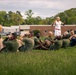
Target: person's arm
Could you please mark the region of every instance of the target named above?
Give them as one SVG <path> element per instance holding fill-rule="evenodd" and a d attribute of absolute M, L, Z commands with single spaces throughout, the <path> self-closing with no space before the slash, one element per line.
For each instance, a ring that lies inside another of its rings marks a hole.
<path fill-rule="evenodd" d="M 70 36 L 69 40 L 71 40 L 73 37 L 74 36 Z"/>
<path fill-rule="evenodd" d="M 56 19 L 52 24 L 52 26 L 56 24 Z"/>
<path fill-rule="evenodd" d="M 65 26 L 64 25 L 66 24 L 62 22 L 61 21 L 61 25 Z"/>
<path fill-rule="evenodd" d="M 3 44 L 5 44 L 8 40 L 10 38 L 6 37 L 3 41 Z"/>
<path fill-rule="evenodd" d="M 40 44 L 39 40 L 36 38 L 34 38 L 34 42 L 38 44 Z"/>
<path fill-rule="evenodd" d="M 44 45 L 44 42 L 40 39 L 39 38 L 39 42 Z"/>
<path fill-rule="evenodd" d="M 72 35 L 69 39 L 71 40 L 73 37 L 76 38 L 76 35 Z"/>
<path fill-rule="evenodd" d="M 20 39 L 22 41 L 24 37 L 25 36 L 21 36 Z"/>
<path fill-rule="evenodd" d="M 12 35 L 8 35 L 3 41 L 3 44 L 7 42 L 11 36 Z"/>

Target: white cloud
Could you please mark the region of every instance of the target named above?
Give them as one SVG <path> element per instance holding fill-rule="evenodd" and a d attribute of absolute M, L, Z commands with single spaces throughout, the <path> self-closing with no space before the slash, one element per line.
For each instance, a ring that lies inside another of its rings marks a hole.
<path fill-rule="evenodd" d="M 33 10 L 34 14 L 34 16 L 37 16 L 38 15 L 44 18 L 45 17 L 49 17 L 63 11 L 67 9 L 74 8 L 76 7 L 76 0 L 19 0 L 21 1 L 17 0 L 4 0 L 0 1 L 0 10 L 11 11 L 17 11 L 17 10 L 21 11 L 24 16 L 24 14 L 23 13 L 28 10 L 31 9 Z"/>

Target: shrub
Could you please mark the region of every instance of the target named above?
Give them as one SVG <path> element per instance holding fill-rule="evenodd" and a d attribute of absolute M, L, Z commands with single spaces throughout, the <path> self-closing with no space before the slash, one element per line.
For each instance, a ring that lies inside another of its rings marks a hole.
<path fill-rule="evenodd" d="M 35 37 L 39 32 L 40 34 L 40 30 L 33 30 L 34 34 Z"/>

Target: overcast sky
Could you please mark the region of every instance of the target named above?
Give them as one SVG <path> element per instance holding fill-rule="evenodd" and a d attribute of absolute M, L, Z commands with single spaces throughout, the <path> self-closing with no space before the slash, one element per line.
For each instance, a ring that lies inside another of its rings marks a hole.
<path fill-rule="evenodd" d="M 24 13 L 24 12 L 30 9 L 34 12 L 34 16 L 39 16 L 43 17 L 41 18 L 50 17 L 57 14 L 57 13 L 62 12 L 67 9 L 74 8 L 76 8 L 76 0 L 0 0 L 0 12 L 1 10 L 10 11 L 18 11 L 16 10 L 21 11 L 22 14 L 25 18 Z"/>

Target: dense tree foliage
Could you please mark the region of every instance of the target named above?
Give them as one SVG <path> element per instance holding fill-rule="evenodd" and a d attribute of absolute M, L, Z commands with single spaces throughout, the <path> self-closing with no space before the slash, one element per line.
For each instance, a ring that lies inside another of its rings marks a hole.
<path fill-rule="evenodd" d="M 24 22 L 24 18 L 23 20 L 22 16 L 19 11 L 15 12 L 9 11 L 8 13 L 5 11 L 0 11 L 0 24 L 4 25 L 5 26 L 18 25 L 23 23 Z"/>
<path fill-rule="evenodd" d="M 72 8 L 70 9 L 65 11 L 57 14 L 57 15 L 51 17 L 47 17 L 44 19 L 39 16 L 35 17 L 33 17 L 34 14 L 32 10 L 29 10 L 25 12 L 26 18 L 27 19 L 24 19 L 20 11 L 13 12 L 11 11 L 8 12 L 4 11 L 0 11 L 0 24 L 4 25 L 5 26 L 18 25 L 22 25 L 20 24 L 25 25 L 23 24 L 30 25 L 51 25 L 57 16 L 59 16 L 64 23 L 67 24 L 76 24 L 76 8 Z"/>
<path fill-rule="evenodd" d="M 66 23 L 67 24 L 76 24 L 76 8 L 72 8 L 68 10 L 67 10 L 56 15 L 54 18 L 57 16 L 60 16 L 62 21 Z"/>

